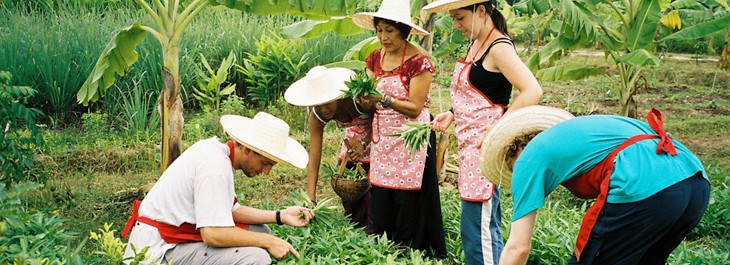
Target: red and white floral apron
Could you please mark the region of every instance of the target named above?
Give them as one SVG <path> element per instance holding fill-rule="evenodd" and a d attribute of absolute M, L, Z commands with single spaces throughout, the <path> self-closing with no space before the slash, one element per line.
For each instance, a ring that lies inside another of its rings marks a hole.
<path fill-rule="evenodd" d="M 580 261 L 580 256 L 589 239 L 592 230 L 596 222 L 605 203 L 609 188 L 610 178 L 613 172 L 615 159 L 616 154 L 631 145 L 639 141 L 656 138 L 660 138 L 656 151 L 657 154 L 668 153 L 673 156 L 678 154 L 670 138 L 664 129 L 662 116 L 659 110 L 652 108 L 647 115 L 647 120 L 650 126 L 657 134 L 642 134 L 634 136 L 626 140 L 609 154 L 604 160 L 589 171 L 579 176 L 572 178 L 560 184 L 564 186 L 576 196 L 583 199 L 598 198 L 588 210 L 584 216 L 576 242 L 575 249 L 575 254 L 578 261 Z"/>
<path fill-rule="evenodd" d="M 370 163 L 370 139 L 367 138 L 371 130 L 372 122 L 370 118 L 363 118 L 352 113 L 344 105 L 340 106 L 346 109 L 350 115 L 351 119 L 349 122 L 345 123 L 335 120 L 339 128 L 345 128 L 345 139 L 355 139 L 364 143 L 364 150 L 359 162 L 364 163 Z M 347 147 L 343 141 L 338 158 L 341 160 L 347 157 Z"/>
<path fill-rule="evenodd" d="M 371 164 L 369 176 L 371 184 L 380 187 L 402 190 L 417 190 L 421 189 L 426 157 L 427 142 L 411 157 L 409 151 L 404 145 L 402 139 L 390 135 L 401 133 L 400 127 L 407 122 L 430 123 L 430 114 L 428 106 L 429 99 L 428 95 L 425 105 L 418 117 L 411 118 L 396 111 L 391 108 L 384 108 L 377 103 L 373 121 L 373 137 L 370 160 Z M 404 49 L 400 67 L 396 73 L 378 76 L 377 90 L 383 95 L 387 95 L 397 100 L 409 100 L 409 88 L 402 82 L 401 73 L 406 53 Z M 383 52 L 381 60 L 386 56 Z M 378 75 L 379 71 L 373 71 Z"/>
<path fill-rule="evenodd" d="M 455 124 L 455 134 L 458 142 L 459 168 L 458 187 L 462 201 L 481 202 L 492 199 L 494 186 L 482 173 L 479 164 L 480 151 L 476 146 L 485 138 L 486 127 L 497 121 L 503 114 L 504 106 L 493 104 L 489 99 L 470 83 L 469 76 L 474 63 L 466 60 L 458 60 L 455 67 L 450 88 Z"/>

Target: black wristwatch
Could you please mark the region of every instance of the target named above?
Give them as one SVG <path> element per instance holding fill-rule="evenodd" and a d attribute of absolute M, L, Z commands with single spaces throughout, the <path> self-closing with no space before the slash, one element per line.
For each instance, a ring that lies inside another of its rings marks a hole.
<path fill-rule="evenodd" d="M 281 225 L 285 224 L 281 221 L 281 215 L 280 210 L 276 210 L 276 212 L 275 216 L 277 225 Z"/>

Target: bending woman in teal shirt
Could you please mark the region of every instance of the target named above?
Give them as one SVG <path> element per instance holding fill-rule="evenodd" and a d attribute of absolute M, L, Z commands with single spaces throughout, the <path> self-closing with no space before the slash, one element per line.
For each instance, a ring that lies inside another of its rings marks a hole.
<path fill-rule="evenodd" d="M 596 115 L 574 118 L 563 110 L 541 106 L 531 106 L 511 113 L 500 120 L 484 142 L 484 151 L 482 166 L 490 180 L 511 187 L 514 202 L 513 221 L 509 238 L 502 254 L 500 264 L 525 264 L 529 255 L 530 243 L 537 210 L 545 204 L 545 198 L 559 185 L 563 185 L 576 196 L 585 199 L 597 198 L 584 217 L 570 264 L 664 264 L 671 253 L 700 220 L 707 206 L 710 192 L 708 178 L 700 161 L 692 152 L 665 132 L 661 113 L 653 108 L 647 116 L 648 123 L 620 116 Z"/>

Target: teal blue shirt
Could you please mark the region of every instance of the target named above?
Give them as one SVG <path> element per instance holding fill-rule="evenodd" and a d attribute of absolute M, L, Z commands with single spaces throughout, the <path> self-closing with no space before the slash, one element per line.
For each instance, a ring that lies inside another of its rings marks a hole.
<path fill-rule="evenodd" d="M 574 118 L 556 125 L 538 135 L 529 142 L 515 162 L 512 178 L 512 189 L 514 204 L 513 220 L 517 220 L 544 205 L 546 197 L 561 183 L 590 170 L 608 156 L 613 150 L 630 137 L 640 134 L 656 134 L 647 123 L 626 117 L 602 115 L 593 115 Z M 707 180 L 707 176 L 699 159 L 683 145 L 673 139 L 678 155 L 672 156 L 666 153 L 656 154 L 658 138 L 637 142 L 617 154 L 610 182 L 607 203 L 626 203 L 640 201 L 656 193 L 701 171 Z"/>

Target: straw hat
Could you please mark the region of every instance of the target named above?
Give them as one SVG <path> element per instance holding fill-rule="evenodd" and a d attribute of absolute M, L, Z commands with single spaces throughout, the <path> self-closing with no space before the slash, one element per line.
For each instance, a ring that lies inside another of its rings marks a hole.
<path fill-rule="evenodd" d="M 344 91 L 349 90 L 345 82 L 350 80 L 356 73 L 350 69 L 337 67 L 329 68 L 322 66 L 315 66 L 302 78 L 291 85 L 284 94 L 285 100 L 292 105 L 301 106 L 316 106 L 331 102 L 340 98 L 344 95 Z"/>
<path fill-rule="evenodd" d="M 422 8 L 423 11 L 434 12 L 438 12 L 447 11 L 480 3 L 490 1 L 488 0 L 438 0 L 440 1 L 435 1 L 427 5 Z"/>
<path fill-rule="evenodd" d="M 225 132 L 237 142 L 262 155 L 275 161 L 303 169 L 308 164 L 308 154 L 304 147 L 295 140 L 289 136 L 289 125 L 282 120 L 270 114 L 263 112 L 259 112 L 251 119 L 246 117 L 235 115 L 225 115 L 220 118 L 220 122 Z"/>
<path fill-rule="evenodd" d="M 411 34 L 422 35 L 429 35 L 428 31 L 411 22 L 410 9 L 409 0 L 383 0 L 377 12 L 363 12 L 352 15 L 352 20 L 354 23 L 362 28 L 370 30 L 375 30 L 373 23 L 373 18 L 376 17 L 401 23 L 405 24 L 411 27 Z"/>
<path fill-rule="evenodd" d="M 495 184 L 506 188 L 510 188 L 512 171 L 508 166 L 506 160 L 506 151 L 516 138 L 536 132 L 541 132 L 563 121 L 573 118 L 575 116 L 564 110 L 551 107 L 534 105 L 517 109 L 501 118 L 490 131 L 483 141 L 480 154 L 480 163 L 482 172 L 488 180 Z"/>

